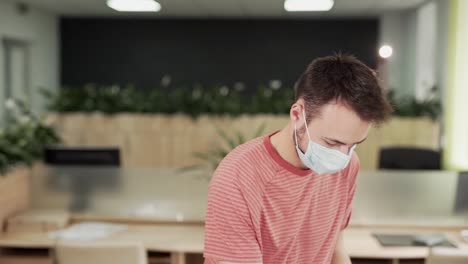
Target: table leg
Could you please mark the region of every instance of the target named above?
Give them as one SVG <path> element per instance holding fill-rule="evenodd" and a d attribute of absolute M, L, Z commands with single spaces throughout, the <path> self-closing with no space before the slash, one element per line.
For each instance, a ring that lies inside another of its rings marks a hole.
<path fill-rule="evenodd" d="M 171 255 L 171 264 L 186 264 L 186 258 L 185 253 L 181 252 L 172 252 Z"/>

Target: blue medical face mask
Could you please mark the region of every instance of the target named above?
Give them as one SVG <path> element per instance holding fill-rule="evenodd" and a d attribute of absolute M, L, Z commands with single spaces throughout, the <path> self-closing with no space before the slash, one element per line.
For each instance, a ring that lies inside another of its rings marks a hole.
<path fill-rule="evenodd" d="M 337 150 L 325 147 L 319 144 L 312 141 L 309 132 L 307 124 L 305 124 L 306 129 L 309 140 L 309 142 L 305 153 L 303 153 L 299 147 L 298 143 L 297 134 L 297 125 L 295 122 L 295 136 L 296 150 L 299 157 L 303 164 L 307 167 L 319 174 L 332 174 L 340 171 L 347 167 L 351 159 L 354 150 L 356 146 L 356 144 L 351 147 L 348 154 L 345 154 Z M 303 109 L 303 114 L 304 120 L 306 123 L 305 112 Z"/>

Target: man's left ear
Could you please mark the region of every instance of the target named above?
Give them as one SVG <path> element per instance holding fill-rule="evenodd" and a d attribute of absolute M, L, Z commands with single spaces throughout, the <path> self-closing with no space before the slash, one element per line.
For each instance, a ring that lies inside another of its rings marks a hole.
<path fill-rule="evenodd" d="M 297 122 L 300 121 L 301 111 L 301 106 L 298 104 L 296 103 L 291 106 L 290 115 L 290 117 L 293 122 Z"/>

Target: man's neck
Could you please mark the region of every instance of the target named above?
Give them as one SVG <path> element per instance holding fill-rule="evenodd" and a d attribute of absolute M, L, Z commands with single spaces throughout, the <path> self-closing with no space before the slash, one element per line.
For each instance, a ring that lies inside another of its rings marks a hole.
<path fill-rule="evenodd" d="M 290 125 L 289 125 L 270 137 L 270 141 L 273 147 L 277 152 L 280 156 L 280 157 L 293 166 L 299 169 L 307 169 L 300 160 L 297 154 L 295 146 L 294 137 L 294 129 L 291 129 Z"/>

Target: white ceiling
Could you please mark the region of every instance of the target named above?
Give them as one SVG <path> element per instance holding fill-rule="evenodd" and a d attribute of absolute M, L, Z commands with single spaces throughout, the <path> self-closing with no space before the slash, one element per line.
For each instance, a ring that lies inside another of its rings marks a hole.
<path fill-rule="evenodd" d="M 297 16 L 298 17 L 315 17 L 338 16 L 376 16 L 386 12 L 406 10 L 417 7 L 427 0 L 335 0 L 335 4 L 333 8 L 330 12 L 323 12 L 291 13 L 284 11 L 283 6 L 284 0 L 158 0 L 163 9 L 158 13 L 145 14 L 125 13 L 119 13 L 107 7 L 104 0 L 21 0 L 17 2 L 26 3 L 38 8 L 47 10 L 60 15 L 71 16 L 128 16 L 173 17 L 273 17 L 285 18 Z M 1 1 L 13 1 L 11 0 L 0 0 Z"/>

